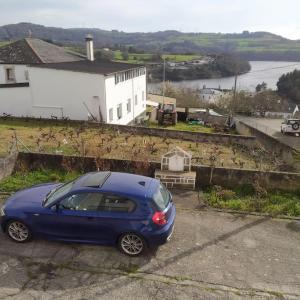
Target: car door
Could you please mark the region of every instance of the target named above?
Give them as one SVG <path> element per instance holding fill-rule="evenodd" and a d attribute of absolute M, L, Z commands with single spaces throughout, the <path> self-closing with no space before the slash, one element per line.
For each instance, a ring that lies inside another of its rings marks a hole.
<path fill-rule="evenodd" d="M 102 231 L 100 227 L 100 223 L 98 222 L 99 214 L 99 209 L 102 199 L 102 194 L 95 192 L 76 192 L 68 195 L 59 201 L 56 206 L 49 208 L 35 218 L 35 227 L 39 229 L 39 233 L 58 239 L 78 241 L 97 241 L 101 242 L 102 238 Z"/>
<path fill-rule="evenodd" d="M 136 231 L 139 231 L 141 226 L 143 226 L 142 221 L 146 219 L 144 214 L 141 211 L 137 201 L 121 195 L 109 193 L 103 193 L 102 198 L 101 204 L 99 208 L 99 216 L 98 220 L 99 226 L 102 230 L 102 234 L 103 240 L 108 244 L 114 244 L 121 233 Z"/>

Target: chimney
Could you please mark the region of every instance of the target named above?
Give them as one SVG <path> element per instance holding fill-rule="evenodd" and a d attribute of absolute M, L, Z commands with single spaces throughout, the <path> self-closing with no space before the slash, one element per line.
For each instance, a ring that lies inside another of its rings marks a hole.
<path fill-rule="evenodd" d="M 93 40 L 93 36 L 90 34 L 89 34 L 85 36 L 86 43 L 87 59 L 91 61 L 94 61 L 94 55 Z"/>

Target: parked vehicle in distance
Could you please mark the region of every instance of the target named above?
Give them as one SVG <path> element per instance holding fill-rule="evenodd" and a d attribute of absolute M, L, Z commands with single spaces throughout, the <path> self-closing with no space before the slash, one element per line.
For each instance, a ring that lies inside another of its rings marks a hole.
<path fill-rule="evenodd" d="M 155 247 L 165 243 L 170 239 L 173 231 L 176 211 L 173 203 L 171 194 L 159 180 L 143 176 L 124 173 L 104 172 L 96 172 L 86 174 L 70 182 L 63 184 L 55 184 L 51 183 L 38 185 L 18 192 L 9 198 L 1 209 L 1 228 L 13 241 L 21 243 L 28 242 L 34 237 L 39 237 L 56 240 L 109 245 L 116 245 L 124 253 L 131 256 L 139 256 L 147 247 Z"/>
<path fill-rule="evenodd" d="M 300 119 L 285 119 L 283 123 L 281 125 L 281 133 L 284 134 L 294 134 L 299 135 L 300 131 Z"/>

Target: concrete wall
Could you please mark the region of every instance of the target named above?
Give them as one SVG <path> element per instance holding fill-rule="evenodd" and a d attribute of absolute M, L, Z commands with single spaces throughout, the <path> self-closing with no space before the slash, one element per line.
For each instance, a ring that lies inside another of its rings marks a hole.
<path fill-rule="evenodd" d="M 92 157 L 87 157 L 67 156 L 47 154 L 29 153 L 19 153 L 16 165 L 15 171 L 27 169 L 32 170 L 42 168 L 73 170 L 77 170 L 82 172 L 86 172 L 98 170 L 105 170 L 134 173 L 154 177 L 155 169 L 160 169 L 160 163 L 156 162 L 134 161 L 111 159 L 104 159 Z M 257 180 L 261 186 L 269 190 L 277 189 L 289 191 L 300 190 L 300 173 L 274 172 L 263 172 L 256 170 L 230 169 L 228 168 L 213 168 L 212 184 L 221 186 L 231 188 L 244 184 L 250 184 Z M 210 185 L 211 167 L 199 165 L 200 166 L 193 166 L 191 170 L 196 171 L 196 188 L 201 188 Z"/>
<path fill-rule="evenodd" d="M 17 154 L 11 154 L 6 157 L 1 157 L 0 160 L 0 180 L 1 180 L 6 177 L 11 175 L 15 167 L 15 165 L 17 158 Z"/>
<path fill-rule="evenodd" d="M 25 71 L 29 69 L 28 68 L 26 65 L 6 64 L 0 64 L 0 84 L 6 84 L 6 73 L 5 69 L 6 67 L 13 68 L 14 70 L 15 75 L 16 83 L 21 83 L 28 82 L 27 77 L 26 79 Z"/>
<path fill-rule="evenodd" d="M 113 121 L 107 120 L 107 123 L 118 124 L 124 125 L 129 124 L 133 120 L 140 115 L 145 112 L 146 108 L 146 75 L 139 76 L 119 83 L 115 84 L 115 75 L 106 77 L 105 81 L 106 87 L 106 95 L 107 105 L 106 112 L 108 117 L 109 113 L 109 109 L 112 108 L 113 110 Z M 117 107 L 120 103 L 122 106 L 122 118 L 118 120 L 117 113 Z M 131 108 L 129 113 L 127 110 L 127 102 L 130 98 Z M 135 96 L 137 100 L 137 105 L 135 102 Z"/>
<path fill-rule="evenodd" d="M 0 87 L 0 115 L 7 114 L 18 117 L 22 117 L 31 116 L 31 96 L 30 87 Z"/>

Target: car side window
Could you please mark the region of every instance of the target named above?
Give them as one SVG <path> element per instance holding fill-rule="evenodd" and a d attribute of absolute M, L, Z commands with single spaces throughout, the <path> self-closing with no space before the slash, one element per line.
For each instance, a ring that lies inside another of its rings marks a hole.
<path fill-rule="evenodd" d="M 136 203 L 132 200 L 122 196 L 110 194 L 103 194 L 102 202 L 101 205 L 100 209 L 101 211 L 118 212 L 129 212 L 129 213 L 134 211 L 136 206 Z"/>
<path fill-rule="evenodd" d="M 77 193 L 79 194 L 74 194 L 68 197 L 61 201 L 59 205 L 61 209 L 69 210 L 86 211 L 98 211 L 101 205 L 103 195 L 99 193 Z"/>

